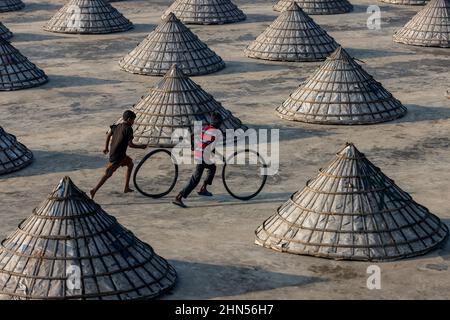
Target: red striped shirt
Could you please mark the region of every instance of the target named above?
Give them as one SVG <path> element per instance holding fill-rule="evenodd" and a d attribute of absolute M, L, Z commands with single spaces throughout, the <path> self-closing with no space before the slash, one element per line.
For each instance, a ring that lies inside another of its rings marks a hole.
<path fill-rule="evenodd" d="M 204 160 L 204 152 L 207 146 L 214 142 L 216 138 L 216 134 L 217 129 L 211 125 L 207 125 L 202 128 L 202 132 L 200 136 L 200 139 L 197 144 L 194 152 L 194 156 L 196 161 L 203 162 Z"/>

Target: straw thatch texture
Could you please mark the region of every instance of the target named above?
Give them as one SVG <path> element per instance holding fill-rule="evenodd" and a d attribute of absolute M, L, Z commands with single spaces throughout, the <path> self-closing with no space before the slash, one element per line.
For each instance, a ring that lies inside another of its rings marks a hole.
<path fill-rule="evenodd" d="M 386 3 L 402 5 L 412 5 L 410 6 L 417 5 L 424 5 L 430 0 L 379 0 Z"/>
<path fill-rule="evenodd" d="M 121 69 L 133 73 L 147 75 L 164 75 L 175 62 L 182 69 L 185 74 L 191 76 L 209 74 L 220 70 L 224 68 L 225 64 L 222 59 L 203 42 L 173 14 L 169 14 L 167 18 L 153 31 L 133 50 L 123 58 L 119 63 Z"/>
<path fill-rule="evenodd" d="M 2 38 L 6 40 L 10 39 L 13 35 L 11 31 L 4 25 L 0 22 L 0 38 Z"/>
<path fill-rule="evenodd" d="M 20 0 L 0 0 L 0 12 L 16 11 L 19 10 L 23 9 L 25 6 L 25 4 Z"/>
<path fill-rule="evenodd" d="M 164 20 L 172 11 L 183 23 L 190 24 L 225 24 L 238 22 L 246 19 L 246 15 L 230 0 L 175 0 L 173 4 L 166 10 L 162 17 Z"/>
<path fill-rule="evenodd" d="M 44 72 L 32 63 L 7 41 L 0 37 L 0 91 L 18 90 L 38 86 L 46 83 L 48 79 Z"/>
<path fill-rule="evenodd" d="M 1 175 L 17 171 L 29 165 L 33 160 L 33 155 L 31 151 L 25 146 L 18 141 L 14 135 L 7 133 L 0 125 L 0 175 Z"/>
<path fill-rule="evenodd" d="M 246 48 L 245 53 L 248 57 L 270 60 L 283 61 L 319 61 L 323 60 L 333 52 L 338 46 L 334 39 L 330 36 L 293 1 L 290 6 L 284 11 L 280 15 L 261 35 Z"/>
<path fill-rule="evenodd" d="M 307 14 L 312 15 L 319 15 L 340 14 L 349 12 L 353 10 L 353 7 L 348 0 L 295 0 L 298 4 Z M 292 0 L 281 0 L 272 8 L 276 11 L 283 11 L 290 6 Z"/>
<path fill-rule="evenodd" d="M 136 238 L 133 233 L 121 226 L 114 217 L 110 216 L 98 205 L 77 188 L 69 178 L 65 176 L 40 207 L 34 210 L 32 215 L 21 223 L 16 231 L 3 241 L 0 250 L 0 294 L 18 299 L 94 299 L 121 300 L 154 298 L 173 287 L 176 280 L 176 272 L 168 262 L 156 254 L 150 246 Z"/>
<path fill-rule="evenodd" d="M 135 142 L 155 147 L 172 148 L 179 142 L 172 142 L 172 135 L 176 129 L 188 129 L 193 132 L 194 121 L 200 121 L 206 124 L 210 119 L 211 112 L 216 112 L 220 114 L 224 120 L 220 128 L 224 133 L 226 129 L 241 129 L 245 131 L 247 127 L 243 125 L 239 119 L 233 116 L 230 111 L 226 109 L 209 94 L 187 76 L 174 64 L 161 81 L 144 96 L 140 100 L 132 109 L 136 113 L 137 117 L 133 126 L 134 132 Z"/>
<path fill-rule="evenodd" d="M 357 63 L 351 58 L 345 50 L 339 47 L 318 69 L 312 76 L 308 79 L 280 106 L 276 109 L 280 117 L 289 120 L 323 124 L 343 124 L 347 125 L 358 124 L 368 124 L 389 121 L 403 116 L 406 112 L 406 108 L 389 92 Z"/>
<path fill-rule="evenodd" d="M 402 28 L 394 33 L 393 40 L 396 42 L 412 45 L 420 46 L 441 47 L 450 48 L 450 0 L 432 0 L 420 11 Z"/>
<path fill-rule="evenodd" d="M 338 259 L 380 261 L 400 259 L 424 254 L 434 249 L 445 241 L 448 235 L 448 228 L 426 208 L 414 201 L 409 194 L 400 189 L 394 182 L 384 174 L 351 144 L 347 144 L 325 169 L 321 169 L 315 179 L 308 181 L 304 189 L 292 195 L 289 201 L 280 207 L 277 213 L 265 221 L 256 231 L 256 244 L 279 251 L 291 253 Z"/>
<path fill-rule="evenodd" d="M 133 24 L 126 18 L 106 0 L 71 0 L 66 4 L 44 25 L 44 30 L 59 33 L 84 34 L 102 34 L 127 31 L 133 28 Z"/>

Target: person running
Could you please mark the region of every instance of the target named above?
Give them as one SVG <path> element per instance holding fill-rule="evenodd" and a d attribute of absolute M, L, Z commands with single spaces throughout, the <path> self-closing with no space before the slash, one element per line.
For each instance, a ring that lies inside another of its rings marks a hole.
<path fill-rule="evenodd" d="M 183 201 L 183 197 L 185 200 L 198 185 L 205 169 L 207 170 L 207 175 L 205 180 L 198 193 L 201 196 L 206 196 L 210 197 L 214 195 L 206 189 L 208 185 L 212 185 L 216 171 L 216 166 L 211 158 L 211 154 L 213 153 L 214 145 L 213 145 L 217 140 L 218 135 L 222 135 L 219 128 L 223 121 L 222 116 L 218 113 L 213 113 L 211 116 L 211 120 L 209 124 L 203 127 L 199 138 L 200 138 L 195 147 L 194 156 L 196 164 L 195 170 L 190 179 L 180 193 L 176 197 L 172 203 L 183 208 L 187 207 Z"/>
<path fill-rule="evenodd" d="M 133 131 L 132 126 L 136 118 L 136 114 L 132 110 L 128 110 L 123 113 L 123 122 L 119 124 L 111 126 L 106 139 L 105 148 L 103 152 L 105 154 L 109 154 L 109 163 L 103 176 L 100 180 L 95 188 L 90 191 L 91 198 L 93 199 L 98 191 L 103 185 L 114 173 L 119 167 L 127 167 L 124 191 L 124 193 L 134 192 L 129 185 L 131 175 L 134 165 L 133 161 L 126 153 L 128 147 L 132 148 L 145 149 L 147 145 L 137 145 L 133 143 Z"/>

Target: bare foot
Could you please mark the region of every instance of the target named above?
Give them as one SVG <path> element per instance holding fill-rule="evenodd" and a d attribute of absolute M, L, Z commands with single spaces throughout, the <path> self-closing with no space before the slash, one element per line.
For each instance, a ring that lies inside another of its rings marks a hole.
<path fill-rule="evenodd" d="M 126 188 L 124 191 L 124 193 L 130 193 L 134 192 L 134 190 L 130 188 Z"/>
<path fill-rule="evenodd" d="M 91 191 L 90 189 L 90 193 L 91 199 L 94 199 L 96 192 L 93 188 Z"/>

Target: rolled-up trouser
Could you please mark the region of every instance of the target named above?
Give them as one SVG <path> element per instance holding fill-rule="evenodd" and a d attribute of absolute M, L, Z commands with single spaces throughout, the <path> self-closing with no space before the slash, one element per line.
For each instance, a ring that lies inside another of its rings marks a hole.
<path fill-rule="evenodd" d="M 216 165 L 214 164 L 209 164 L 204 163 L 200 164 L 197 164 L 194 172 L 189 181 L 186 185 L 181 192 L 181 194 L 183 198 L 187 198 L 192 191 L 196 188 L 200 181 L 202 176 L 205 169 L 207 170 L 207 176 L 204 182 L 208 185 L 211 185 L 215 176 L 216 170 Z"/>

